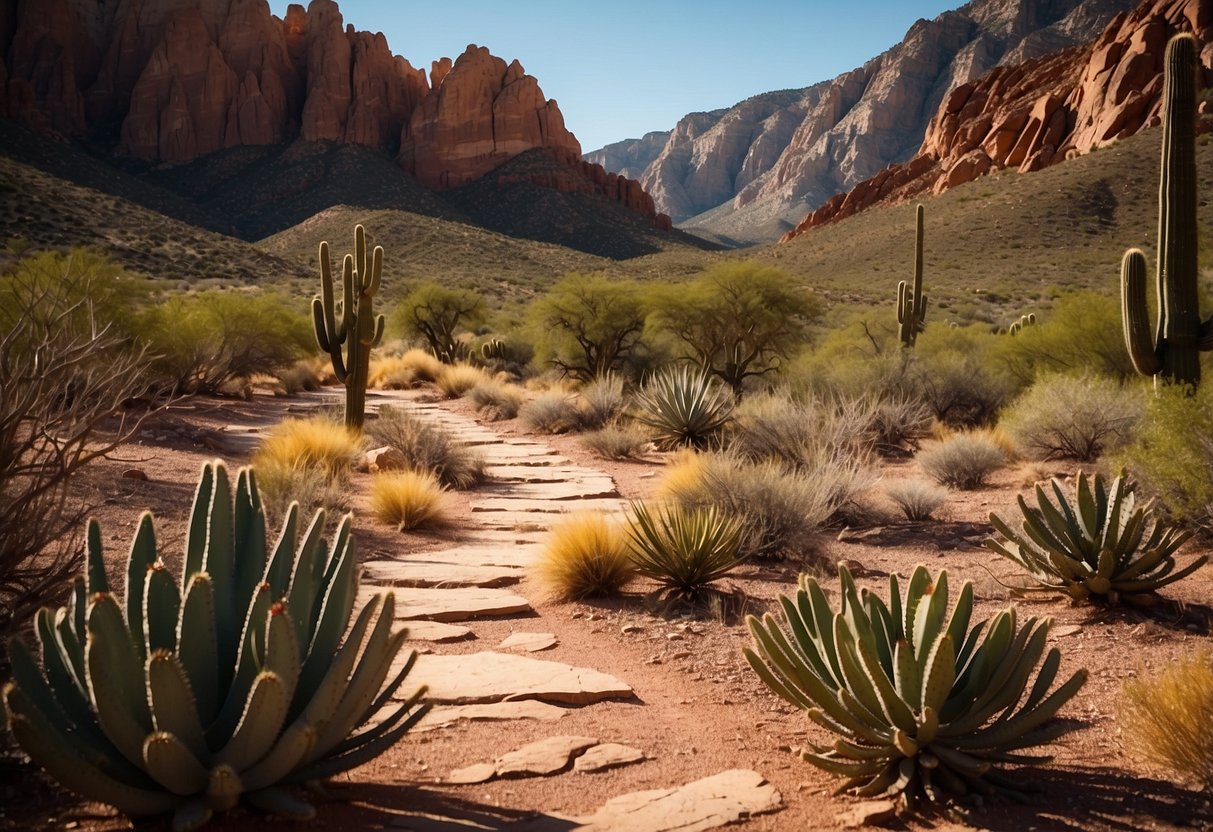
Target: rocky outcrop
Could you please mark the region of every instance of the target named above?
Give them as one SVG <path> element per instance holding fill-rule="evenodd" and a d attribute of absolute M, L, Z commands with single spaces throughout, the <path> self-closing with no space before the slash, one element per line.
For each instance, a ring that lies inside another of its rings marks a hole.
<path fill-rule="evenodd" d="M 274 145 L 297 139 L 367 146 L 391 155 L 422 184 L 435 189 L 454 187 L 478 178 L 526 150 L 545 146 L 570 167 L 570 178 L 590 176 L 595 188 L 661 225 L 651 200 L 633 180 L 583 171 L 579 143 L 566 128 L 556 101 L 545 100 L 537 82 L 518 62 L 508 63 L 473 45 L 456 60 L 436 61 L 429 76 L 392 53 L 384 36 L 347 27 L 334 0 L 312 0 L 308 6 L 290 5 L 282 20 L 272 15 L 266 0 L 5 0 L 0 3 L 0 117 L 14 117 L 31 127 L 113 144 L 117 153 L 149 162 L 180 164 L 235 146 Z"/>
<path fill-rule="evenodd" d="M 611 144 L 584 155 L 585 161 L 602 166 L 607 170 L 632 179 L 638 179 L 661 152 L 670 136 L 671 131 L 655 131 L 646 134 L 639 139 L 629 139 Z"/>
<path fill-rule="evenodd" d="M 920 147 L 929 119 L 949 91 L 1005 61 L 1018 62 L 1091 40 L 1117 12 L 1130 8 L 1135 0 L 974 0 L 958 9 L 912 25 L 903 42 L 858 68 L 821 85 L 780 93 L 785 98 L 769 109 L 762 109 L 771 94 L 758 96 L 724 112 L 689 116 L 672 132 L 666 147 L 640 178 L 661 209 L 686 225 L 744 240 L 759 227 L 770 228 L 772 219 L 799 220 L 807 209 L 895 164 L 907 162 Z"/>
<path fill-rule="evenodd" d="M 518 61 L 507 64 L 482 47 L 470 46 L 454 63 L 436 62 L 432 71 L 430 92 L 411 116 L 401 144 L 400 162 L 423 184 L 436 189 L 455 187 L 478 178 L 523 151 L 537 147 L 549 147 L 563 156 L 580 157 L 580 144 L 566 128 L 555 101 L 545 100 L 534 76 L 527 75 Z"/>
<path fill-rule="evenodd" d="M 1131 12 L 1116 16 L 1093 42 L 1013 66 L 1001 66 L 952 90 L 932 118 L 918 154 L 906 164 L 890 166 L 846 192 L 834 195 L 785 236 L 787 240 L 815 226 L 842 219 L 879 202 L 904 199 L 927 190 L 939 193 L 987 174 L 991 170 L 1012 168 L 1024 173 L 1037 170 L 1158 124 L 1161 104 L 1162 62 L 1166 41 L 1176 30 L 1194 31 L 1202 42 L 1203 86 L 1213 88 L 1213 5 L 1206 0 L 1147 0 Z M 1206 117 L 1200 123 L 1201 131 L 1213 130 L 1213 119 Z"/>

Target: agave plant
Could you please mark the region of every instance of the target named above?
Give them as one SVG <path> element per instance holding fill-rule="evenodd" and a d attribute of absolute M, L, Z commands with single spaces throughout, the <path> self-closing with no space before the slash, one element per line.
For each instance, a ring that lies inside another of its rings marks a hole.
<path fill-rule="evenodd" d="M 742 521 L 713 506 L 688 508 L 675 505 L 652 510 L 642 502 L 632 504 L 632 517 L 627 529 L 633 563 L 637 572 L 658 582 L 675 596 L 688 600 L 696 600 L 710 584 L 724 576 L 745 558 L 740 552 L 743 536 Z"/>
<path fill-rule="evenodd" d="M 731 394 L 705 374 L 684 365 L 663 370 L 654 376 L 635 398 L 636 420 L 656 430 L 655 445 L 661 450 L 671 450 L 680 447 L 705 448 L 714 442 L 732 417 L 733 401 Z"/>
<path fill-rule="evenodd" d="M 159 558 L 151 513 L 142 515 L 128 556 L 125 602 L 121 605 L 107 583 L 98 523 L 88 523 L 86 574 L 76 579 L 69 607 L 41 610 L 35 618 L 45 674 L 20 639 L 10 643 L 13 679 L 2 691 L 13 735 L 30 757 L 65 787 L 134 816 L 174 812 L 174 829 L 192 830 L 243 799 L 255 807 L 295 819 L 312 818 L 315 809 L 285 787 L 326 778 L 364 763 L 390 746 L 424 715 L 423 687 L 378 721 L 371 719 L 389 704 L 415 662 L 412 654 L 385 685 L 406 633 L 393 631 L 394 596 L 375 596 L 348 627 L 358 588 L 356 551 L 347 514 L 326 553 L 323 512 L 318 511 L 299 542 L 299 508 L 292 504 L 275 547 L 267 551 L 264 518 L 252 469 L 239 471 L 234 506 L 226 469 L 217 462 L 205 465 L 195 496 L 185 547 L 183 578 L 179 585 Z"/>
<path fill-rule="evenodd" d="M 1050 484 L 1056 503 L 1039 483 L 1036 487 L 1037 508 L 1029 505 L 1022 495 L 1017 499 L 1023 515 L 1022 535 L 994 513 L 989 518 L 1002 539 L 987 540 L 987 547 L 1023 566 L 1042 589 L 1065 592 L 1076 600 L 1103 599 L 1110 603 L 1141 600 L 1143 596 L 1192 573 L 1205 564 L 1208 556 L 1202 554 L 1184 568 L 1176 570 L 1175 552 L 1194 534 L 1155 517 L 1148 502 L 1139 506 L 1134 492 L 1123 471 L 1109 487 L 1097 473 L 1092 481 L 1080 471 L 1073 501 L 1068 500 L 1056 478 Z"/>
<path fill-rule="evenodd" d="M 1086 681 L 1087 671 L 1082 669 L 1051 691 L 1061 660 L 1056 647 L 1044 653 L 1051 620 L 1031 618 L 1019 627 L 1013 607 L 970 627 L 974 592 L 966 581 L 950 613 L 948 579 L 942 570 L 934 580 L 923 565 L 914 570 L 903 595 L 896 575 L 890 575 L 889 605 L 867 589 L 859 592 L 848 570 L 840 564 L 841 602 L 834 612 L 816 579 L 802 574 L 796 598 L 780 597 L 783 622 L 768 613 L 763 620 L 747 617 L 756 645 L 743 651 L 754 670 L 780 697 L 805 710 L 809 718 L 838 736 L 831 744 L 802 752 L 803 759 L 827 771 L 848 778 L 842 788 L 858 795 L 894 797 L 904 808 L 914 808 L 922 798 L 937 805 L 974 792 L 1023 798 L 1027 783 L 995 767 L 999 763 L 1042 762 L 1048 758 L 1019 751 L 1054 740 L 1072 727 L 1052 718 Z M 1039 670 L 1025 699 L 1027 683 L 1039 664 Z"/>

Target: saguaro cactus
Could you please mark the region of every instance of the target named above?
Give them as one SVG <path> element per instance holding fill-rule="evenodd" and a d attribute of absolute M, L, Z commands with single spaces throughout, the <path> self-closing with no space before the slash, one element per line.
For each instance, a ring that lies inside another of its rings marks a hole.
<path fill-rule="evenodd" d="M 327 241 L 321 241 L 319 249 L 322 286 L 322 294 L 312 300 L 312 309 L 317 343 L 330 355 L 336 377 L 346 388 L 344 423 L 348 427 L 360 430 L 363 426 L 370 350 L 381 341 L 384 328 L 384 315 L 374 316 L 373 297 L 379 290 L 383 255 L 383 247 L 375 246 L 368 269 L 364 227 L 360 224 L 355 227 L 355 253 L 345 255 L 342 270 L 342 300 L 338 309 L 334 296 L 332 273 Z"/>
<path fill-rule="evenodd" d="M 912 288 L 904 281 L 900 281 L 898 287 L 897 312 L 899 327 L 899 337 L 904 348 L 914 347 L 917 335 L 924 330 L 927 299 L 922 293 L 923 267 L 924 205 L 919 204 L 916 213 L 916 233 L 914 274 Z"/>
<path fill-rule="evenodd" d="M 1158 313 L 1155 335 L 1150 334 L 1145 291 L 1146 267 L 1145 255 L 1138 249 L 1130 249 L 1123 255 L 1121 276 L 1122 310 L 1126 345 L 1135 368 L 1141 374 L 1180 384 L 1197 385 L 1200 379 L 1199 351 L 1213 349 L 1213 318 L 1200 323 L 1197 292 L 1197 248 L 1195 135 L 1197 46 L 1192 34 L 1180 34 L 1171 39 L 1166 50 L 1159 207 L 1158 260 L 1156 282 Z"/>

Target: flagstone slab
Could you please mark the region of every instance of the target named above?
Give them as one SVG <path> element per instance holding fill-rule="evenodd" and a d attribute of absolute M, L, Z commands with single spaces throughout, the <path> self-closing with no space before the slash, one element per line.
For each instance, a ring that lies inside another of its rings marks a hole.
<path fill-rule="evenodd" d="M 519 583 L 523 573 L 518 567 L 480 565 L 442 561 L 408 560 L 404 561 L 368 561 L 362 564 L 366 578 L 378 584 L 399 587 L 466 587 L 497 588 Z"/>
<path fill-rule="evenodd" d="M 429 685 L 426 700 L 438 704 L 470 704 L 531 699 L 557 704 L 580 706 L 610 699 L 625 699 L 632 696 L 632 688 L 622 681 L 601 671 L 518 655 L 487 651 L 458 655 L 420 655 L 409 679 Z"/>
<path fill-rule="evenodd" d="M 614 481 L 608 476 L 578 478 L 559 482 L 512 483 L 489 483 L 478 489 L 478 493 L 495 496 L 507 496 L 515 499 L 548 500 L 558 500 L 567 501 L 620 496 Z"/>
<path fill-rule="evenodd" d="M 589 470 L 585 468 L 555 465 L 527 465 L 494 464 L 485 466 L 485 472 L 491 481 L 513 483 L 543 483 L 562 482 L 586 478 L 588 476 L 601 476 L 601 472 Z"/>
<path fill-rule="evenodd" d="M 496 778 L 520 778 L 552 775 L 569 769 L 574 757 L 600 742 L 595 738 L 580 736 L 554 736 L 530 743 L 499 757 L 491 763 L 483 763 L 455 770 L 444 781 L 448 783 L 459 784 L 483 783 Z"/>
<path fill-rule="evenodd" d="M 559 514 L 580 511 L 593 511 L 616 512 L 627 509 L 628 503 L 620 499 L 581 499 L 577 500 L 537 499 L 526 497 L 498 496 L 487 496 L 473 499 L 468 503 L 475 520 L 483 519 L 479 514 L 491 512 L 522 512 Z"/>
<path fill-rule="evenodd" d="M 588 749 L 574 760 L 573 771 L 581 773 L 593 773 L 636 763 L 647 759 L 644 752 L 633 747 L 617 743 L 602 743 Z"/>
<path fill-rule="evenodd" d="M 398 587 L 391 590 L 396 595 L 396 619 L 403 620 L 423 619 L 442 622 L 457 622 L 481 617 L 514 615 L 531 612 L 531 606 L 525 598 L 503 589 L 467 588 L 424 588 Z M 359 606 L 375 592 L 373 587 L 363 587 L 359 594 Z"/>
<path fill-rule="evenodd" d="M 444 643 L 458 641 L 472 637 L 472 630 L 465 626 L 434 621 L 420 620 L 410 620 L 406 626 L 408 639 L 411 640 Z"/>
<path fill-rule="evenodd" d="M 533 563 L 543 550 L 542 542 L 538 535 L 526 536 L 504 534 L 499 537 L 485 537 L 482 541 L 479 536 L 486 533 L 478 531 L 475 536 L 478 542 L 434 552 L 421 553 L 410 557 L 429 562 L 477 566 L 522 569 Z"/>
<path fill-rule="evenodd" d="M 499 643 L 498 649 L 521 653 L 528 653 L 539 652 L 553 648 L 558 644 L 558 640 L 554 634 L 550 633 L 524 632 L 514 632 Z"/>
<path fill-rule="evenodd" d="M 504 721 L 526 719 L 541 721 L 553 721 L 561 719 L 572 710 L 536 700 L 520 700 L 480 704 L 442 707 L 432 708 L 412 730 L 417 731 L 435 730 L 451 726 L 462 720 L 473 721 Z"/>
<path fill-rule="evenodd" d="M 675 788 L 641 791 L 613 798 L 591 816 L 581 819 L 581 824 L 574 828 L 580 832 L 616 832 L 621 829 L 630 832 L 688 832 L 713 829 L 733 823 L 753 815 L 769 813 L 782 809 L 782 798 L 779 792 L 758 773 L 752 770 L 734 769 Z"/>

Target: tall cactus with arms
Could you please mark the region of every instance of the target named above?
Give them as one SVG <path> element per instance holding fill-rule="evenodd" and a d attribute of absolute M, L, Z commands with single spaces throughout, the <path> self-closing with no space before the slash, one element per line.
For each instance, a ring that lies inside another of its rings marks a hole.
<path fill-rule="evenodd" d="M 373 297 L 379 290 L 383 255 L 383 247 L 375 246 L 368 269 L 365 230 L 360 223 L 355 229 L 355 253 L 345 255 L 342 270 L 342 297 L 340 309 L 336 305 L 328 246 L 328 241 L 321 241 L 319 249 L 322 286 L 322 295 L 313 299 L 312 310 L 318 345 L 330 355 L 337 380 L 346 386 L 345 423 L 347 427 L 361 430 L 364 420 L 370 350 L 381 341 L 384 328 L 384 317 L 373 313 Z"/>
<path fill-rule="evenodd" d="M 1159 204 L 1158 265 L 1156 280 L 1158 315 L 1155 336 L 1150 333 L 1145 293 L 1146 257 L 1139 249 L 1130 249 L 1123 257 L 1121 280 L 1123 321 L 1126 346 L 1136 370 L 1142 374 L 1181 384 L 1196 385 L 1200 379 L 1199 352 L 1213 349 L 1213 318 L 1200 323 L 1197 292 L 1197 246 L 1195 141 L 1197 45 L 1192 34 L 1179 34 L 1168 43 L 1165 60 L 1165 82 Z"/>
<path fill-rule="evenodd" d="M 912 286 L 901 280 L 898 286 L 897 311 L 899 327 L 899 337 L 904 348 L 912 348 L 915 344 L 917 335 L 925 329 L 925 312 L 927 299 L 922 293 L 923 272 L 924 206 L 919 204 L 916 211 L 916 232 L 914 273 Z"/>

